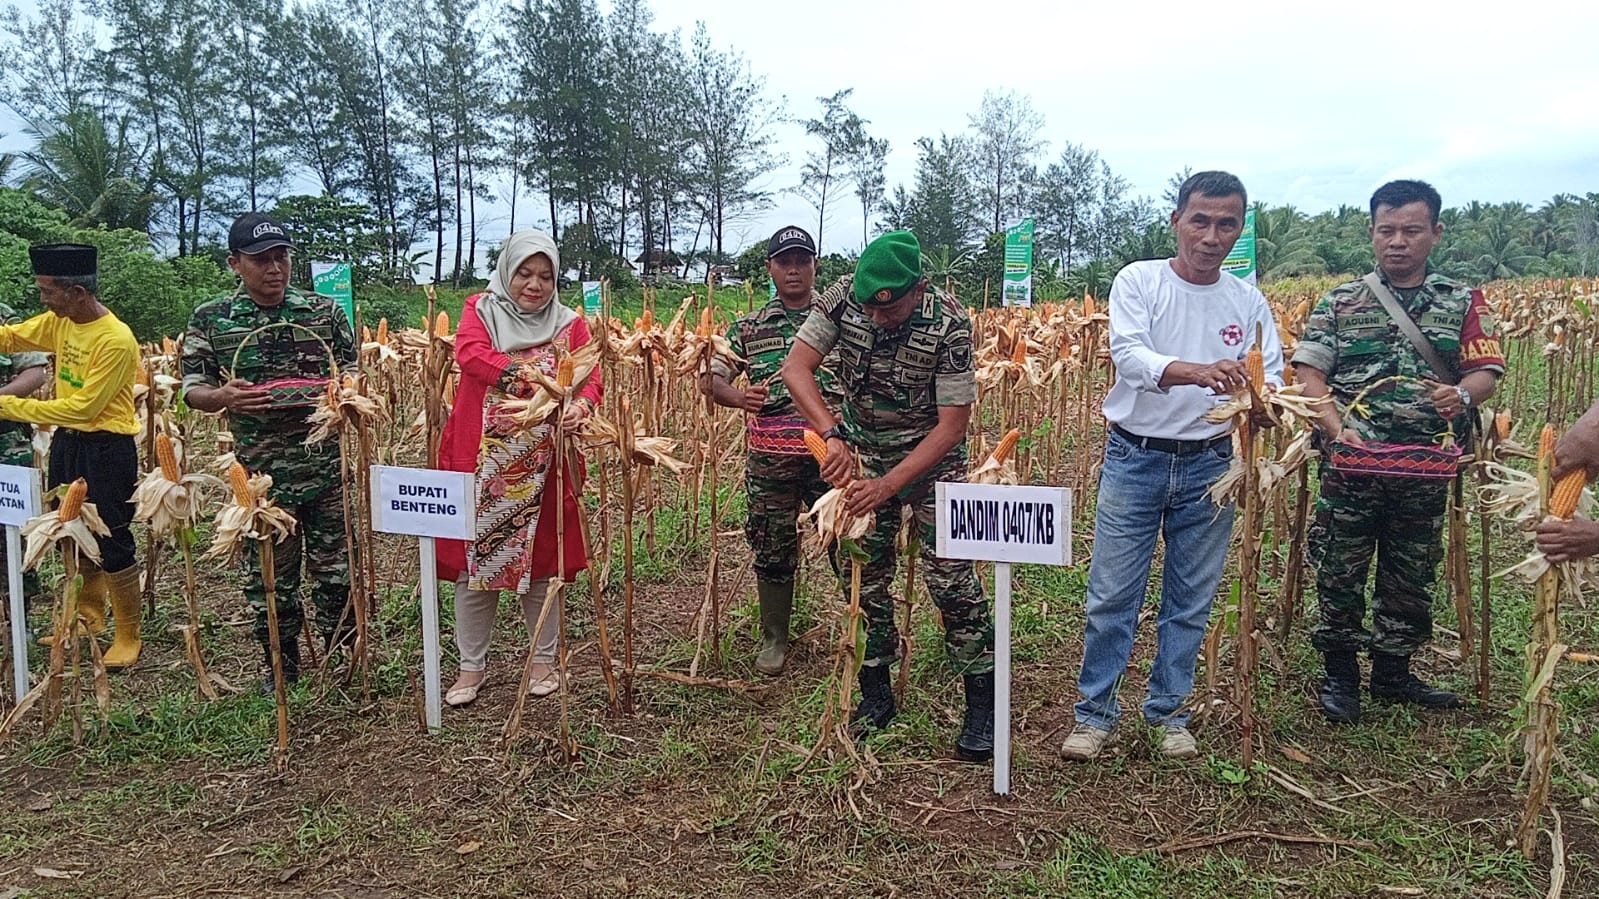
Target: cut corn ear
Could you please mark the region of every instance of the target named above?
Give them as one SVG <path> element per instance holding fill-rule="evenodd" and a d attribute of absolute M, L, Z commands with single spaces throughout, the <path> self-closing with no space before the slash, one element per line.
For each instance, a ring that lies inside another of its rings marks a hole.
<path fill-rule="evenodd" d="M 170 438 L 165 432 L 156 434 L 155 443 L 155 448 L 158 461 L 164 478 L 175 483 L 179 481 L 181 477 L 174 448 Z"/>
<path fill-rule="evenodd" d="M 1556 433 L 1552 426 L 1546 424 L 1540 434 L 1539 445 L 1537 457 L 1539 461 L 1552 460 L 1553 449 L 1556 441 Z"/>
<path fill-rule="evenodd" d="M 1017 445 L 1021 435 L 1020 429 L 1012 427 L 1003 437 L 992 452 L 992 456 L 996 461 L 1004 462 Z"/>
<path fill-rule="evenodd" d="M 1257 393 L 1264 389 L 1265 378 L 1263 354 L 1257 343 L 1248 350 L 1244 359 L 1250 388 Z"/>
<path fill-rule="evenodd" d="M 1575 513 L 1581 493 L 1586 483 L 1585 469 L 1578 468 L 1566 473 L 1552 489 L 1549 508 L 1550 514 L 1561 519 L 1569 519 Z"/>
<path fill-rule="evenodd" d="M 574 379 L 574 363 L 571 356 L 566 356 L 560 360 L 557 367 L 556 382 L 558 387 L 571 387 Z"/>
<path fill-rule="evenodd" d="M 379 322 L 376 337 L 377 342 L 381 344 L 386 344 L 389 342 L 390 332 L 387 319 L 384 316 Z"/>
<path fill-rule="evenodd" d="M 812 430 L 806 429 L 803 433 L 803 438 L 806 446 L 818 463 L 826 461 L 828 451 L 826 441 L 823 437 Z"/>
<path fill-rule="evenodd" d="M 63 496 L 58 513 L 58 520 L 62 522 L 69 522 L 78 518 L 82 510 L 87 492 L 87 484 L 84 478 L 80 477 L 72 482 Z"/>
<path fill-rule="evenodd" d="M 441 337 L 446 337 L 450 335 L 450 322 L 447 311 L 440 311 L 435 321 L 433 330 L 434 336 Z"/>
<path fill-rule="evenodd" d="M 242 464 L 236 461 L 229 467 L 229 478 L 234 497 L 235 503 L 241 506 L 252 506 L 254 502 L 253 494 L 250 489 L 248 473 Z"/>

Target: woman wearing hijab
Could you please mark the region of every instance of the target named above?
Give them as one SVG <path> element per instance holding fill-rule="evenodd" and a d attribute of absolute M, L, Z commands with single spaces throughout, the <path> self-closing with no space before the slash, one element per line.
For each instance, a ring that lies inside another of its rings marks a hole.
<path fill-rule="evenodd" d="M 554 380 L 558 359 L 591 340 L 586 321 L 555 298 L 560 255 L 552 238 L 542 231 L 530 230 L 515 232 L 505 243 L 486 291 L 466 300 L 454 344 L 461 382 L 440 445 L 440 468 L 476 473 L 476 535 L 474 541 L 438 541 L 438 577 L 455 581 L 456 639 L 460 660 L 458 678 L 445 694 L 445 703 L 456 707 L 473 701 L 485 682 L 487 654 L 501 589 L 517 593 L 534 647 L 530 693 L 545 696 L 559 688 L 556 657 L 560 610 L 552 604 L 540 629 L 538 623 L 551 577 L 561 573 L 568 580 L 587 565 L 578 498 L 583 470 L 581 458 L 569 453 L 556 472 L 553 421 L 528 430 L 511 424 L 498 410 L 508 401 L 532 397 L 538 390 L 535 370 Z M 563 415 L 563 428 L 570 431 L 592 412 L 602 396 L 598 369 L 579 388 Z M 557 554 L 557 515 L 564 545 Z"/>

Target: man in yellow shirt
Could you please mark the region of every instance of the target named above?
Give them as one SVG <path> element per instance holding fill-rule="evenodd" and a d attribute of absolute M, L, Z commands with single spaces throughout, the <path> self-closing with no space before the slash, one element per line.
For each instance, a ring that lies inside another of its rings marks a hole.
<path fill-rule="evenodd" d="M 46 400 L 0 395 L 0 419 L 55 426 L 48 462 L 47 486 L 51 488 L 84 477 L 88 485 L 87 501 L 94 504 L 111 533 L 99 539 L 100 566 L 85 566 L 80 604 L 91 623 L 96 606 L 101 618 L 108 598 L 117 624 L 113 643 L 103 656 L 106 667 L 124 667 L 135 663 L 140 651 L 140 575 L 130 528 L 133 506 L 130 500 L 139 477 L 132 387 L 140 350 L 130 329 L 97 300 L 97 248 L 78 244 L 49 244 L 30 247 L 30 256 L 41 301 L 48 311 L 14 325 L 0 325 L 0 353 L 30 350 L 54 353 L 56 363 L 55 398 Z"/>

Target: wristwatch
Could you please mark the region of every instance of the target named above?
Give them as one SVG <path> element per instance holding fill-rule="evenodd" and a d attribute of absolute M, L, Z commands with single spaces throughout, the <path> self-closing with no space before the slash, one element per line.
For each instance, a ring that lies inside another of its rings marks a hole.
<path fill-rule="evenodd" d="M 1466 409 L 1471 407 L 1473 403 L 1472 396 L 1468 389 L 1461 385 L 1455 385 L 1462 405 L 1462 409 Z"/>
<path fill-rule="evenodd" d="M 820 435 L 826 440 L 837 438 L 838 439 L 847 441 L 843 434 L 841 423 L 836 423 Z"/>

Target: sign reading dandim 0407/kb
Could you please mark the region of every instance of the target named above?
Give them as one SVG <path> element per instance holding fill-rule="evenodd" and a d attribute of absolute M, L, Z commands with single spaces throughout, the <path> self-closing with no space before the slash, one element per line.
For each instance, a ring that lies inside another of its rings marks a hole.
<path fill-rule="evenodd" d="M 1070 488 L 1047 486 L 1021 486 L 939 483 L 937 487 L 937 553 L 940 557 L 1004 562 L 1058 565 L 1070 565 Z"/>

